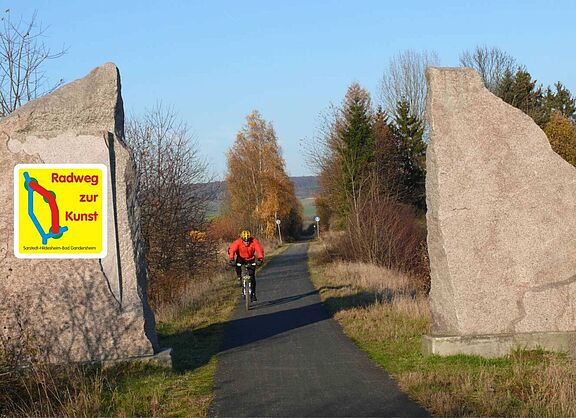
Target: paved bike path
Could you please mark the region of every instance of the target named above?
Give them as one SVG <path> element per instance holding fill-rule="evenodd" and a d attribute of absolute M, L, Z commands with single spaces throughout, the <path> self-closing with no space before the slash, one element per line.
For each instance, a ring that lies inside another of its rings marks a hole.
<path fill-rule="evenodd" d="M 344 335 L 338 324 L 329 316 L 311 282 L 307 266 L 307 243 L 293 245 L 272 260 L 257 277 L 257 294 L 259 299 L 248 313 L 240 303 L 227 327 L 224 345 L 219 355 L 215 381 L 215 397 L 210 413 L 216 416 L 429 416 L 425 410 L 402 393 L 384 370 L 378 367 Z"/>

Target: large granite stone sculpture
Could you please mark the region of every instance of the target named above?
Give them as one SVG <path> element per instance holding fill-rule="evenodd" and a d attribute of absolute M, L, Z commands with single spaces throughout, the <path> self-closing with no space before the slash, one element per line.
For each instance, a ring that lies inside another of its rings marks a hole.
<path fill-rule="evenodd" d="M 123 141 L 124 116 L 119 73 L 115 65 L 109 63 L 95 69 L 86 77 L 63 86 L 51 94 L 30 102 L 0 121 L 0 171 L 2 175 L 0 186 L 0 237 L 0 341 L 14 348 L 21 342 L 39 350 L 40 358 L 53 362 L 110 360 L 154 355 L 158 349 L 153 316 L 146 299 L 146 272 L 139 243 L 139 212 L 135 195 L 136 179 L 131 156 Z M 108 172 L 107 239 L 107 255 L 101 259 L 16 259 L 14 252 L 13 170 L 16 164 L 32 164 L 80 164 L 97 163 L 104 164 Z"/>
<path fill-rule="evenodd" d="M 553 152 L 545 134 L 528 115 L 509 105 L 488 91 L 475 71 L 463 68 L 429 68 L 427 72 L 428 86 L 427 111 L 430 128 L 430 141 L 427 153 L 427 223 L 432 282 L 430 296 L 434 324 L 433 335 L 424 338 L 425 351 L 441 354 L 469 353 L 490 356 L 503 355 L 516 346 L 568 350 L 574 342 L 573 338 L 576 325 L 576 169 Z"/>

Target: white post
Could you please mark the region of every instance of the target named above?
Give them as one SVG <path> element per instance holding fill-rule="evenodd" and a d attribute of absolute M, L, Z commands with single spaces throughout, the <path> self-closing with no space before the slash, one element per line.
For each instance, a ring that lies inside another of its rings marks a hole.
<path fill-rule="evenodd" d="M 318 216 L 315 217 L 316 224 L 316 228 L 317 238 L 320 239 L 320 230 L 319 225 L 320 217 Z"/>
<path fill-rule="evenodd" d="M 277 229 L 278 229 L 279 241 L 280 245 L 282 245 L 282 240 L 281 231 L 280 227 L 281 221 L 280 219 L 276 219 Z"/>

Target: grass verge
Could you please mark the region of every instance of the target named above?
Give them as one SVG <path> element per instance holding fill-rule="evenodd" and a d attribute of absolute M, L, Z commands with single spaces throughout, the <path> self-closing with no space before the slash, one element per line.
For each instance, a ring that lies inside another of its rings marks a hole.
<path fill-rule="evenodd" d="M 421 336 L 430 330 L 431 317 L 427 298 L 413 289 L 411 278 L 403 274 L 367 264 L 322 261 L 323 245 L 317 242 L 311 245 L 309 266 L 312 278 L 326 307 L 342 327 L 345 333 L 379 365 L 388 371 L 408 395 L 428 409 L 432 414 L 442 416 L 576 416 L 576 366 L 568 356 L 537 350 L 519 350 L 504 358 L 492 359 L 463 355 L 444 357 L 423 355 L 421 351 Z"/>

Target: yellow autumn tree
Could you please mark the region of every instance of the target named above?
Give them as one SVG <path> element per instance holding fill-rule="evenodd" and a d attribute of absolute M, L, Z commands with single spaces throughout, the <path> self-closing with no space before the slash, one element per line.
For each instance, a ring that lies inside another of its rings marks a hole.
<path fill-rule="evenodd" d="M 287 235 L 296 236 L 301 224 L 301 206 L 294 193 L 294 187 L 285 170 L 285 165 L 272 124 L 264 120 L 258 111 L 254 111 L 246 117 L 246 123 L 237 134 L 235 142 L 227 153 L 228 172 L 226 178 L 228 197 L 227 206 L 229 210 L 227 217 L 242 227 L 248 227 L 258 234 L 271 238 L 276 234 L 276 219 L 280 219 L 283 232 Z"/>
<path fill-rule="evenodd" d="M 576 127 L 573 121 L 561 113 L 559 112 L 553 112 L 548 123 L 546 125 L 544 130 L 548 138 L 553 150 L 568 162 L 574 166 L 576 166 Z"/>

